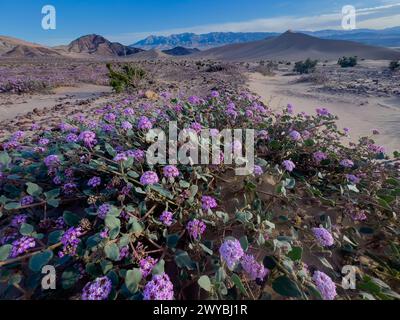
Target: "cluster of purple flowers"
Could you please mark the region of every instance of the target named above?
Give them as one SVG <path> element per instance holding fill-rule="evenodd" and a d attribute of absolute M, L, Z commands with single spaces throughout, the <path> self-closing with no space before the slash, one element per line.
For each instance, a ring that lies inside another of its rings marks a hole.
<path fill-rule="evenodd" d="M 173 213 L 168 211 L 164 211 L 159 218 L 162 223 L 166 226 L 171 226 L 173 222 Z"/>
<path fill-rule="evenodd" d="M 65 141 L 68 143 L 74 143 L 78 142 L 79 138 L 77 135 L 73 133 L 69 133 L 65 138 Z"/>
<path fill-rule="evenodd" d="M 313 158 L 317 163 L 321 163 L 320 162 L 327 159 L 327 157 L 326 153 L 325 153 L 321 151 L 316 151 L 318 152 L 313 153 Z"/>
<path fill-rule="evenodd" d="M 226 240 L 221 246 L 219 250 L 220 256 L 221 254 L 221 259 L 225 262 L 230 270 L 233 270 L 237 263 L 240 261 L 244 254 L 244 252 L 239 241 L 235 239 L 231 239 L 233 240 Z"/>
<path fill-rule="evenodd" d="M 327 229 L 321 227 L 319 228 L 313 228 L 312 230 L 315 237 L 320 244 L 321 245 L 325 247 L 329 247 L 333 245 L 334 244 L 334 240 L 332 235 L 331 234 Z"/>
<path fill-rule="evenodd" d="M 354 184 L 358 184 L 361 180 L 360 178 L 352 174 L 346 174 L 346 179 L 350 182 Z"/>
<path fill-rule="evenodd" d="M 292 140 L 297 141 L 301 140 L 301 138 L 302 138 L 300 133 L 298 131 L 294 130 L 293 130 L 289 133 L 289 137 L 290 136 Z"/>
<path fill-rule="evenodd" d="M 25 214 L 19 214 L 21 215 L 16 215 L 16 216 L 12 218 L 10 226 L 11 225 L 13 227 L 18 228 L 24 223 L 26 223 L 28 216 Z"/>
<path fill-rule="evenodd" d="M 131 157 L 135 159 L 136 161 L 141 162 L 144 160 L 145 156 L 145 152 L 143 150 L 137 149 L 135 150 L 129 150 L 125 152 L 125 153 L 127 157 Z"/>
<path fill-rule="evenodd" d="M 90 131 L 83 131 L 79 136 L 79 140 L 83 142 L 85 146 L 89 147 L 90 148 L 94 146 L 97 142 L 96 139 L 96 135 L 94 132 Z"/>
<path fill-rule="evenodd" d="M 148 172 L 144 172 L 140 179 L 140 183 L 144 185 L 151 185 L 155 184 L 159 182 L 159 177 L 158 179 L 157 173 L 156 173 L 152 171 L 146 171 Z"/>
<path fill-rule="evenodd" d="M 335 284 L 329 276 L 324 273 L 319 271 L 315 271 L 312 278 L 322 296 L 324 300 L 334 300 L 337 294 L 336 291 L 336 286 Z"/>
<path fill-rule="evenodd" d="M 125 152 L 121 152 L 123 153 L 118 153 L 114 158 L 113 160 L 116 162 L 120 163 L 125 161 L 129 159 L 128 158 Z"/>
<path fill-rule="evenodd" d="M 128 121 L 124 121 L 121 123 L 121 127 L 122 129 L 127 131 L 132 129 L 133 128 L 132 124 Z"/>
<path fill-rule="evenodd" d="M 139 118 L 138 125 L 138 129 L 141 130 L 148 130 L 152 129 L 152 123 L 146 116 L 142 116 Z"/>
<path fill-rule="evenodd" d="M 163 173 L 166 178 L 174 178 L 179 176 L 179 171 L 176 166 L 172 165 L 168 165 L 163 168 Z"/>
<path fill-rule="evenodd" d="M 87 283 L 83 289 L 81 298 L 83 299 L 81 300 L 106 300 L 108 297 L 112 289 L 112 284 L 111 280 L 107 277 L 100 277 L 102 278 L 98 278 L 92 282 Z"/>
<path fill-rule="evenodd" d="M 58 253 L 59 257 L 64 257 L 65 255 L 69 255 L 74 256 L 76 253 L 76 251 L 80 241 L 79 237 L 83 235 L 81 227 L 71 227 L 65 232 L 61 238 L 61 242 L 63 246 L 62 250 Z"/>
<path fill-rule="evenodd" d="M 262 167 L 258 165 L 255 165 L 254 167 L 254 171 L 253 171 L 255 176 L 259 176 L 263 175 L 264 172 L 263 171 Z"/>
<path fill-rule="evenodd" d="M 250 280 L 254 280 L 258 279 L 263 280 L 266 275 L 267 275 L 268 271 L 261 263 L 257 262 L 257 261 L 253 255 L 244 254 L 240 262 L 243 269 L 247 274 L 248 275 Z"/>
<path fill-rule="evenodd" d="M 24 196 L 20 201 L 21 206 L 26 206 L 30 205 L 34 202 L 34 198 L 32 196 L 28 195 L 26 196 Z"/>
<path fill-rule="evenodd" d="M 60 160 L 58 156 L 56 155 L 48 155 L 44 160 L 45 165 L 49 168 L 53 168 L 58 166 L 60 164 Z"/>
<path fill-rule="evenodd" d="M 354 166 L 354 162 L 352 160 L 348 159 L 344 159 L 340 161 L 340 165 L 346 168 L 352 168 Z"/>
<path fill-rule="evenodd" d="M 199 239 L 206 229 L 206 226 L 204 222 L 195 218 L 188 223 L 186 227 L 191 237 L 195 239 Z"/>
<path fill-rule="evenodd" d="M 296 167 L 294 163 L 290 160 L 284 160 L 282 164 L 283 166 L 288 172 L 292 172 L 295 168 Z"/>
<path fill-rule="evenodd" d="M 89 187 L 93 187 L 93 188 L 101 185 L 101 178 L 96 176 L 89 179 L 89 180 L 87 184 Z"/>
<path fill-rule="evenodd" d="M 205 210 L 213 209 L 217 207 L 218 206 L 217 202 L 213 197 L 209 196 L 202 196 L 202 200 L 201 198 L 202 204 L 202 208 Z"/>
<path fill-rule="evenodd" d="M 15 258 L 26 252 L 30 249 L 35 247 L 36 245 L 35 239 L 31 237 L 25 236 L 23 236 L 23 237 L 12 242 L 12 246 L 9 257 L 11 258 Z"/>
<path fill-rule="evenodd" d="M 153 276 L 152 280 L 147 283 L 144 289 L 143 294 L 143 300 L 173 300 L 174 296 L 173 285 L 166 273 L 161 273 L 163 274 Z"/>
<path fill-rule="evenodd" d="M 139 265 L 141 273 L 142 273 L 142 277 L 145 278 L 151 273 L 154 267 L 157 263 L 157 260 L 151 257 L 151 256 L 147 256 L 149 257 L 144 258 L 139 261 Z"/>
<path fill-rule="evenodd" d="M 97 214 L 100 219 L 105 219 L 105 217 L 106 217 L 108 213 L 111 208 L 111 206 L 109 204 L 105 203 L 106 204 L 102 204 L 99 208 L 98 207 Z"/>

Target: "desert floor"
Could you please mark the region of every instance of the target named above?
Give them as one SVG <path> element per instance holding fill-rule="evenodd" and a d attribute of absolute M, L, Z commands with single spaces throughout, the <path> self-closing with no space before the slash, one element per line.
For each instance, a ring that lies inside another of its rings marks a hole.
<path fill-rule="evenodd" d="M 349 140 L 353 141 L 357 141 L 360 136 L 367 136 L 371 135 L 371 130 L 376 128 L 382 133 L 374 138 L 378 144 L 385 146 L 386 150 L 389 152 L 400 149 L 400 97 L 379 97 L 355 96 L 348 94 L 333 94 L 318 92 L 315 90 L 317 86 L 309 83 L 296 83 L 295 80 L 300 76 L 292 75 L 288 75 L 282 72 L 279 72 L 272 76 L 265 76 L 259 73 L 248 73 L 248 83 L 249 89 L 259 95 L 265 103 L 275 110 L 280 109 L 290 103 L 294 106 L 296 112 L 305 112 L 309 114 L 314 114 L 316 108 L 324 107 L 329 109 L 331 113 L 339 116 L 338 127 L 351 128 Z"/>

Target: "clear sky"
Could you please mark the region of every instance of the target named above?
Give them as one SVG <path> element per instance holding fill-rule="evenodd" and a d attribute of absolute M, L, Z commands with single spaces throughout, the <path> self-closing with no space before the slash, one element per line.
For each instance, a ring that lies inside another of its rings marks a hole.
<path fill-rule="evenodd" d="M 48 45 L 65 44 L 80 36 L 91 33 L 101 34 L 113 41 L 130 44 L 151 34 L 163 35 L 186 32 L 204 33 L 214 31 L 284 31 L 288 29 L 303 30 L 314 30 L 332 28 L 339 29 L 341 25 L 341 10 L 344 5 L 353 5 L 357 10 L 357 28 L 365 27 L 378 29 L 400 25 L 400 0 L 294 0 L 290 1 L 280 0 L 139 0 L 115 0 L 111 1 L 101 0 L 0 0 L 0 34 Z M 43 30 L 41 26 L 42 15 L 41 10 L 44 5 L 52 5 L 56 8 L 57 30 Z"/>

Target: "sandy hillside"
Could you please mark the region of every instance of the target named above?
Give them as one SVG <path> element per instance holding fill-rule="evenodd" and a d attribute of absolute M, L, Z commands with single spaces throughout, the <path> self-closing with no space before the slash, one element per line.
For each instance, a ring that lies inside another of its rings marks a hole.
<path fill-rule="evenodd" d="M 278 73 L 274 76 L 264 76 L 258 73 L 250 73 L 248 85 L 251 90 L 261 96 L 264 102 L 268 104 L 272 109 L 277 110 L 281 109 L 289 103 L 294 106 L 296 112 L 305 112 L 309 114 L 314 114 L 316 108 L 324 107 L 328 108 L 331 112 L 339 117 L 338 126 L 344 128 L 351 128 L 349 140 L 357 141 L 359 136 L 369 136 L 374 128 L 378 129 L 382 133 L 374 139 L 380 144 L 385 146 L 387 151 L 391 152 L 400 149 L 400 97 L 377 97 L 357 96 L 342 94 L 332 94 L 316 92 L 311 84 L 307 83 L 292 83 L 299 76 L 286 76 L 282 73 Z"/>

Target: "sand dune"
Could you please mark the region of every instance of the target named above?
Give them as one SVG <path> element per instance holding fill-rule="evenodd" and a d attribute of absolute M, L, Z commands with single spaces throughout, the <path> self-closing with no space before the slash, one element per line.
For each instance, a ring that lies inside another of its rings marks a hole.
<path fill-rule="evenodd" d="M 385 60 L 400 59 L 400 54 L 398 51 L 381 47 L 368 46 L 357 42 L 337 40 L 330 40 L 322 39 L 299 33 L 288 31 L 280 36 L 264 40 L 238 44 L 229 45 L 204 51 L 193 56 L 200 58 L 239 61 L 251 61 L 264 59 L 277 60 L 300 60 L 308 58 L 324 60 L 334 60 L 344 56 L 357 56 L 361 58 L 376 60 Z"/>

